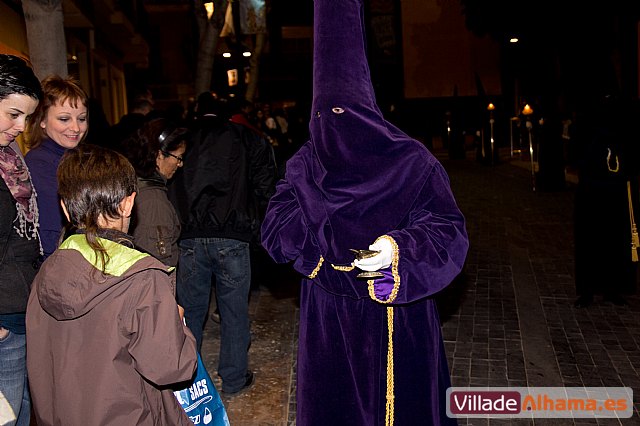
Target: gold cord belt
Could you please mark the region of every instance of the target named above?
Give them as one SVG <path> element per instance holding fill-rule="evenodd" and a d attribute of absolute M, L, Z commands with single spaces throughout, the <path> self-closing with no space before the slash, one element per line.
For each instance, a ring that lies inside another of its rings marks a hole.
<path fill-rule="evenodd" d="M 386 409 L 385 426 L 393 426 L 394 422 L 394 402 L 395 398 L 394 391 L 394 364 L 393 341 L 393 330 L 394 310 L 393 306 L 387 306 L 387 313 L 388 342 L 387 361 L 387 379 L 386 383 L 387 387 L 386 396 Z M 380 300 L 375 294 L 374 279 L 367 280 L 369 294 L 372 299 L 380 303 L 389 304 L 395 300 L 400 286 L 400 277 L 398 272 L 399 254 L 398 246 L 394 239 L 389 236 L 385 235 L 377 239 L 386 239 L 391 243 L 393 252 L 392 254 L 391 269 L 394 281 L 394 286 L 387 300 Z M 313 280 L 320 270 L 324 262 L 324 258 L 321 256 L 317 265 L 308 277 Z M 343 266 L 331 264 L 332 269 L 343 272 L 349 272 L 355 269 L 354 265 Z"/>

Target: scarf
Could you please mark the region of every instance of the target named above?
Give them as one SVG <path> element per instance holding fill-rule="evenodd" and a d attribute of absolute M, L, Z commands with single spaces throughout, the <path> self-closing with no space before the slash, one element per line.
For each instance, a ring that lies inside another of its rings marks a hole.
<path fill-rule="evenodd" d="M 16 218 L 14 228 L 19 235 L 30 240 L 38 237 L 38 212 L 36 200 L 36 193 L 33 187 L 28 169 L 21 155 L 16 152 L 14 147 L 10 146 L 0 146 L 0 177 L 3 179 L 16 203 L 17 216 Z"/>

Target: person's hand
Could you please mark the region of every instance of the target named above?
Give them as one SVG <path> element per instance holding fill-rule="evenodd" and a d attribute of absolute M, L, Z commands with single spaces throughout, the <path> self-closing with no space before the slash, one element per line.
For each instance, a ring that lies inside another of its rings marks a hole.
<path fill-rule="evenodd" d="M 177 305 L 178 307 L 179 314 L 181 321 L 185 322 L 184 321 L 184 308 L 180 305 L 179 304 Z"/>
<path fill-rule="evenodd" d="M 382 238 L 375 243 L 369 246 L 369 250 L 379 251 L 379 253 L 372 257 L 354 261 L 354 266 L 362 270 L 371 272 L 387 268 L 391 265 L 391 261 L 393 252 L 392 246 L 389 240 L 385 238 Z"/>

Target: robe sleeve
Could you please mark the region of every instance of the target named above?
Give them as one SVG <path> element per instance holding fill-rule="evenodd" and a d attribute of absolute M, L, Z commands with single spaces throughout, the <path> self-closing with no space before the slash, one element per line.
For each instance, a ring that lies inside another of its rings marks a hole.
<path fill-rule="evenodd" d="M 462 269 L 469 246 L 464 217 L 457 205 L 450 189 L 449 180 L 442 166 L 438 164 L 434 168 L 418 197 L 409 215 L 406 227 L 388 232 L 387 235 L 394 239 L 398 247 L 398 271 L 400 283 L 394 304 L 411 302 L 434 294 L 449 285 Z"/>
<path fill-rule="evenodd" d="M 262 245 L 276 262 L 283 263 L 293 261 L 294 269 L 306 276 L 311 275 L 321 262 L 321 253 L 319 247 L 305 223 L 301 209 L 291 185 L 285 180 L 280 180 L 276 187 L 276 193 L 270 200 L 266 215 L 262 225 Z"/>
<path fill-rule="evenodd" d="M 134 307 L 131 311 L 131 326 L 128 350 L 133 359 L 133 367 L 144 377 L 151 382 L 159 386 L 167 385 L 190 380 L 197 366 L 197 353 L 195 339 L 191 333 L 180 319 L 177 304 L 171 292 L 169 283 L 163 280 L 170 280 L 162 271 L 148 271 L 150 275 L 150 281 L 137 283 L 136 287 L 140 290 L 132 304 Z"/>

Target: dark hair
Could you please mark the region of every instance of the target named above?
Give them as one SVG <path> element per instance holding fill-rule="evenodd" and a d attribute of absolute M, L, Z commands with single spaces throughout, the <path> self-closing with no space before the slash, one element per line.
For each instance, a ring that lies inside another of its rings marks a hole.
<path fill-rule="evenodd" d="M 237 113 L 244 113 L 246 109 L 252 110 L 256 109 L 254 103 L 250 101 L 245 98 L 239 97 L 241 98 L 236 98 L 230 99 L 228 103 L 229 105 L 229 113 L 233 115 Z"/>
<path fill-rule="evenodd" d="M 151 111 L 154 109 L 154 105 L 150 100 L 143 98 L 135 98 L 131 104 L 131 111 Z"/>
<path fill-rule="evenodd" d="M 83 144 L 64 153 L 57 170 L 58 193 L 66 208 L 69 215 L 70 224 L 74 227 L 84 230 L 88 244 L 100 258 L 103 272 L 109 260 L 107 252 L 98 239 L 99 217 L 103 217 L 112 220 L 121 218 L 120 204 L 124 198 L 137 191 L 137 182 L 135 172 L 132 166 L 124 156 L 112 150 L 95 145 Z"/>
<path fill-rule="evenodd" d="M 70 105 L 76 108 L 80 105 L 87 106 L 87 117 L 88 115 L 88 96 L 82 88 L 78 80 L 71 76 L 65 78 L 56 75 L 45 78 L 42 82 L 43 100 L 39 104 L 31 118 L 28 131 L 29 141 L 29 145 L 31 149 L 39 146 L 46 137 L 46 133 L 40 126 L 41 122 L 45 120 L 50 107 L 57 104 L 61 105 L 68 101 Z M 88 131 L 84 137 L 86 138 Z"/>
<path fill-rule="evenodd" d="M 177 150 L 182 145 L 186 145 L 188 129 L 179 127 L 170 121 L 164 118 L 158 118 L 146 122 L 135 132 L 124 140 L 122 143 L 123 152 L 132 164 L 138 176 L 144 178 L 152 177 L 156 173 L 157 167 L 156 159 L 159 152 L 166 157 L 165 153 Z"/>
<path fill-rule="evenodd" d="M 206 114 L 214 114 L 224 119 L 229 118 L 229 108 L 227 99 L 218 97 L 218 96 L 210 92 L 202 92 L 197 98 L 195 109 L 197 117 L 200 117 Z"/>
<path fill-rule="evenodd" d="M 39 101 L 43 99 L 43 93 L 40 82 L 27 62 L 23 59 L 14 55 L 0 54 L 0 101 L 13 94 L 25 95 L 30 97 Z"/>

